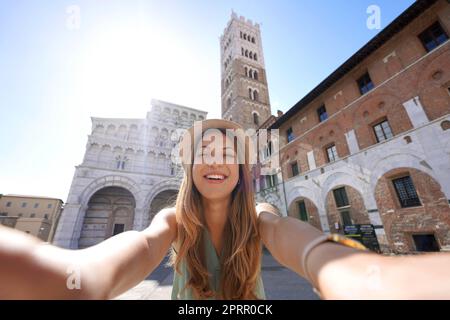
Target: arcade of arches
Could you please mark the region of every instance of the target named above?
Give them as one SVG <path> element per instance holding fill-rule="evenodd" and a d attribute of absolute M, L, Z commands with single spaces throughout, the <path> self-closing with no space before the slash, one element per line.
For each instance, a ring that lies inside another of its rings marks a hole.
<path fill-rule="evenodd" d="M 85 248 L 96 244 L 112 236 L 125 231 L 133 230 L 136 202 L 134 197 L 131 192 L 122 187 L 106 187 L 99 190 L 90 198 L 84 219 L 78 244 L 79 249 Z M 164 190 L 156 195 L 151 202 L 148 214 L 149 219 L 148 224 L 150 223 L 156 213 L 168 206 L 173 206 L 175 202 L 177 194 L 177 190 Z"/>
<path fill-rule="evenodd" d="M 417 169 L 404 167 L 391 170 L 387 172 L 379 178 L 374 188 L 373 193 L 378 211 L 386 234 L 387 246 L 381 248 L 383 252 L 404 253 L 423 251 L 439 251 L 450 247 L 450 205 L 438 182 L 425 172 Z M 328 192 L 324 200 L 324 207 L 329 226 L 331 232 L 343 233 L 343 226 L 354 224 L 372 224 L 365 203 L 365 197 L 356 189 L 347 185 L 338 185 Z M 306 221 L 320 230 L 318 210 L 312 201 L 301 196 L 294 199 L 289 206 L 288 215 Z"/>

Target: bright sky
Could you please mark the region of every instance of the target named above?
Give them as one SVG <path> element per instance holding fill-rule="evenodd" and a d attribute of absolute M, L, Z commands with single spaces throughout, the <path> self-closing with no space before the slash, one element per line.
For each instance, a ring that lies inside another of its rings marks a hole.
<path fill-rule="evenodd" d="M 0 194 L 14 193 L 56 197 L 66 200 L 76 165 L 81 163 L 91 126 L 90 117 L 144 118 L 152 98 L 163 100 L 208 111 L 208 118 L 220 118 L 220 57 L 219 38 L 230 17 L 232 9 L 241 15 L 260 23 L 272 111 L 279 109 L 286 111 L 381 30 L 367 28 L 366 22 L 370 15 L 366 9 L 371 5 L 378 5 L 381 13 L 381 28 L 383 28 L 415 1 L 411 0 L 294 0 L 290 1 L 248 0 L 207 1 L 137 0 L 39 0 L 0 0 L 0 156 Z"/>

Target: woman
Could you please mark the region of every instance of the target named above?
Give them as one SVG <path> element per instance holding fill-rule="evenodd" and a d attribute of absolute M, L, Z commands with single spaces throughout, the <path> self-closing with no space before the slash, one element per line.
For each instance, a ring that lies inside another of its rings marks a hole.
<path fill-rule="evenodd" d="M 172 260 L 175 270 L 172 298 L 187 299 L 264 299 L 265 295 L 260 273 L 262 242 L 279 262 L 309 280 L 323 298 L 363 299 L 368 298 L 450 298 L 450 277 L 448 273 L 450 254 L 403 257 L 387 257 L 370 253 L 351 240 L 336 236 L 327 236 L 308 224 L 292 218 L 278 216 L 275 208 L 268 204 L 255 204 L 249 172 L 250 143 L 237 133 L 237 141 L 228 135 L 226 129 L 241 129 L 238 125 L 228 120 L 203 120 L 200 135 L 191 128 L 182 139 L 182 156 L 185 173 L 175 207 L 163 209 L 157 214 L 148 228 L 142 231 L 128 231 L 108 239 L 95 246 L 80 250 L 67 250 L 43 243 L 33 237 L 5 227 L 0 227 L 0 299 L 107 299 L 115 297 L 141 282 L 162 260 L 172 246 Z M 212 133 L 205 130 L 214 128 L 221 129 Z"/>

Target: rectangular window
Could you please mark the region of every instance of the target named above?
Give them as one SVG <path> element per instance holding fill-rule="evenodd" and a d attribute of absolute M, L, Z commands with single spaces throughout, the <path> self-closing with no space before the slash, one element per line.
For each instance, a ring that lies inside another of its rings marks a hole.
<path fill-rule="evenodd" d="M 48 209 L 52 208 L 52 204 L 48 204 L 48 208 L 47 206 Z"/>
<path fill-rule="evenodd" d="M 335 198 L 336 206 L 339 208 L 344 207 L 349 205 L 349 203 L 345 188 L 346 187 L 343 187 L 333 190 L 334 198 Z"/>
<path fill-rule="evenodd" d="M 431 51 L 443 43 L 447 41 L 448 37 L 446 33 L 443 29 L 438 21 L 437 21 L 425 30 L 418 36 L 427 52 Z"/>
<path fill-rule="evenodd" d="M 433 234 L 414 234 L 416 235 L 412 235 L 416 249 L 416 251 L 425 252 L 436 252 L 440 251 L 440 249 L 435 237 Z"/>
<path fill-rule="evenodd" d="M 327 158 L 328 162 L 333 162 L 337 160 L 338 158 L 337 150 L 335 145 L 334 144 L 326 148 Z"/>
<path fill-rule="evenodd" d="M 34 206 L 34 208 L 38 208 L 39 204 L 40 203 L 35 203 Z"/>
<path fill-rule="evenodd" d="M 374 88 L 374 85 L 370 77 L 368 72 L 367 71 L 364 75 L 357 80 L 358 85 L 361 95 L 363 95 L 368 92 Z"/>
<path fill-rule="evenodd" d="M 6 217 L 8 215 L 7 212 L 2 212 L 1 214 L 0 212 L 0 217 Z"/>
<path fill-rule="evenodd" d="M 299 217 L 301 221 L 303 221 L 307 222 L 308 220 L 308 216 L 304 200 L 302 200 L 298 202 L 299 213 Z"/>
<path fill-rule="evenodd" d="M 291 164 L 292 176 L 293 177 L 298 175 L 299 174 L 299 170 L 297 162 L 295 162 Z"/>
<path fill-rule="evenodd" d="M 277 176 L 275 175 L 266 175 L 266 186 L 268 187 L 272 187 L 276 186 L 277 182 Z"/>
<path fill-rule="evenodd" d="M 403 208 L 409 207 L 420 206 L 421 203 L 412 180 L 410 176 L 405 176 L 405 177 L 394 179 L 393 182 L 400 204 Z"/>
<path fill-rule="evenodd" d="M 376 136 L 377 142 L 380 142 L 389 139 L 393 137 L 393 134 L 391 129 L 387 120 L 385 120 L 379 123 L 372 127 Z"/>
<path fill-rule="evenodd" d="M 30 214 L 30 218 L 34 218 L 35 217 L 35 213 L 31 213 L 33 214 Z"/>
<path fill-rule="evenodd" d="M 286 132 L 287 136 L 287 139 L 288 143 L 292 141 L 293 139 L 294 141 L 294 136 L 293 131 L 291 126 L 290 128 L 288 128 Z"/>
<path fill-rule="evenodd" d="M 341 211 L 340 213 L 343 225 L 346 226 L 351 225 L 353 224 L 349 211 Z"/>
<path fill-rule="evenodd" d="M 321 107 L 317 109 L 318 116 L 319 118 L 319 122 L 325 121 L 328 117 L 327 112 L 325 106 L 326 105 L 322 105 Z"/>
<path fill-rule="evenodd" d="M 12 202 L 11 204 L 11 202 L 7 202 L 6 207 L 11 207 Z"/>
<path fill-rule="evenodd" d="M 45 214 L 44 217 L 46 219 L 48 219 L 48 214 Z"/>
<path fill-rule="evenodd" d="M 22 208 L 25 208 L 27 204 L 28 203 L 24 202 L 22 204 Z"/>
<path fill-rule="evenodd" d="M 114 224 L 113 236 L 118 234 L 124 232 L 124 224 Z"/>

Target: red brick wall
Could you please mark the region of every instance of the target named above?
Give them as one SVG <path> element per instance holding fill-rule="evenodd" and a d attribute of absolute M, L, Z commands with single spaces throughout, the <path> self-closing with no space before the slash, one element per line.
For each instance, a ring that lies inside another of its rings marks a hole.
<path fill-rule="evenodd" d="M 385 44 L 307 106 L 294 115 L 280 127 L 280 136 L 286 138 L 286 130 L 292 126 L 295 137 L 300 137 L 281 150 L 281 162 L 285 179 L 291 177 L 289 162 L 295 157 L 299 162 L 301 171 L 305 172 L 309 170 L 306 153 L 313 149 L 317 166 L 326 165 L 326 158 L 323 148 L 330 143 L 335 143 L 340 157 L 348 155 L 349 151 L 344 134 L 354 128 L 360 149 L 377 143 L 371 126 L 376 121 L 386 116 L 395 135 L 411 129 L 412 125 L 402 104 L 414 97 L 419 96 L 428 118 L 432 120 L 450 113 L 450 96 L 447 88 L 450 86 L 450 44 L 433 51 L 420 61 L 416 61 L 427 54 L 417 35 L 438 19 L 450 37 L 450 5 L 444 0 L 438 2 Z M 363 96 L 359 92 L 356 81 L 367 70 L 376 86 L 380 86 Z M 319 124 L 317 110 L 324 102 L 329 116 L 336 116 Z M 287 144 L 282 141 L 281 146 Z"/>
<path fill-rule="evenodd" d="M 450 245 L 450 208 L 446 198 L 441 189 L 440 185 L 434 179 L 424 172 L 410 168 L 399 168 L 387 172 L 378 182 L 375 191 L 375 196 L 377 204 L 385 229 L 386 235 L 391 247 L 397 252 L 404 253 L 415 250 L 411 234 L 416 233 L 434 233 L 441 246 Z M 420 207 L 402 208 L 399 203 L 392 181 L 393 177 L 394 178 L 410 174 L 422 204 Z M 393 245 L 396 243 L 402 245 Z"/>
<path fill-rule="evenodd" d="M 370 220 L 366 209 L 364 203 L 362 196 L 357 190 L 349 186 L 345 186 L 346 191 L 350 206 L 342 211 L 349 211 L 352 219 L 353 223 L 358 224 L 370 224 Z M 334 233 L 338 232 L 343 234 L 342 222 L 341 217 L 334 198 L 332 189 L 327 195 L 326 200 L 326 210 L 331 232 Z M 335 227 L 335 222 L 339 222 L 341 227 L 338 231 Z"/>
<path fill-rule="evenodd" d="M 291 204 L 288 211 L 288 215 L 291 217 L 295 218 L 300 219 L 299 207 L 298 206 L 297 202 L 302 200 L 305 202 L 306 210 L 308 214 L 308 223 L 315 227 L 316 228 L 322 231 L 319 215 L 317 208 L 312 201 L 306 198 L 301 197 L 294 200 Z"/>

